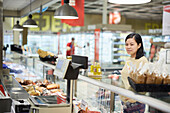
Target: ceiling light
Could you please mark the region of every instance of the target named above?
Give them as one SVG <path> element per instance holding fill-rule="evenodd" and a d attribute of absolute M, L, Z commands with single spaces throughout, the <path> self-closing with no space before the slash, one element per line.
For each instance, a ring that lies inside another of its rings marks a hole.
<path fill-rule="evenodd" d="M 32 19 L 32 15 L 30 14 L 28 19 L 24 22 L 23 27 L 38 27 L 38 26 L 34 20 Z"/>
<path fill-rule="evenodd" d="M 141 4 L 150 2 L 152 0 L 108 0 L 108 2 L 118 4 Z"/>
<path fill-rule="evenodd" d="M 33 21 L 32 16 L 33 15 L 29 14 L 29 18 L 24 22 L 23 27 L 30 27 L 31 29 L 31 27 L 35 28 L 38 27 L 38 26 L 34 20 Z M 30 14 L 31 12 L 31 0 L 30 1 Z"/>
<path fill-rule="evenodd" d="M 54 14 L 54 18 L 63 19 L 78 19 L 78 15 L 76 10 L 71 6 L 69 4 L 69 0 L 64 0 L 64 5 L 60 6 L 55 12 Z"/>
<path fill-rule="evenodd" d="M 19 21 L 16 22 L 18 23 L 14 25 L 13 28 L 14 31 L 23 31 L 23 28 L 20 24 L 19 26 Z"/>

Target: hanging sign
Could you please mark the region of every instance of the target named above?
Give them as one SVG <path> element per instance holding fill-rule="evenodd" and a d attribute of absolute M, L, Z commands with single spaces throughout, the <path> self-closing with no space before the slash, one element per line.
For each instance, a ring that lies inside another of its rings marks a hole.
<path fill-rule="evenodd" d="M 170 5 L 166 5 L 168 6 L 164 6 L 163 11 L 163 25 L 162 23 L 163 26 L 162 31 L 162 35 L 170 35 Z"/>
<path fill-rule="evenodd" d="M 121 19 L 121 16 L 119 12 L 116 11 L 114 12 L 109 13 L 109 24 L 116 24 L 120 23 Z"/>
<path fill-rule="evenodd" d="M 99 43 L 100 33 L 100 29 L 95 29 L 94 36 L 95 34 L 95 46 L 94 50 L 95 48 L 94 61 L 99 61 Z"/>

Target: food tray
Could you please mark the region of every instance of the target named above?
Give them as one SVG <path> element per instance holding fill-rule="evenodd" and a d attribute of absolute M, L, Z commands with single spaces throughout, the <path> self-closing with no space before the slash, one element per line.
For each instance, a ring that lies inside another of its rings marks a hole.
<path fill-rule="evenodd" d="M 166 84 L 136 84 L 129 76 L 128 79 L 129 83 L 134 90 L 138 92 L 170 92 L 170 85 Z"/>

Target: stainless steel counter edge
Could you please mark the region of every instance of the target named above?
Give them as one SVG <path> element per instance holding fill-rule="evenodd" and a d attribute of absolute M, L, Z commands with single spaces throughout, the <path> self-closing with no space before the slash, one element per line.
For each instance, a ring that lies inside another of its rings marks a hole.
<path fill-rule="evenodd" d="M 39 60 L 35 60 L 35 61 L 40 63 L 45 66 L 49 67 L 53 69 L 55 69 L 55 65 L 50 64 L 45 62 L 43 62 Z"/>
<path fill-rule="evenodd" d="M 143 95 L 137 94 L 133 92 L 119 87 L 112 85 L 108 84 L 95 80 L 91 78 L 80 75 L 79 75 L 78 79 L 89 83 L 100 87 L 104 88 L 113 92 L 117 94 L 119 94 L 133 99 L 149 105 L 150 106 L 162 111 L 166 112 L 170 112 L 170 104 L 167 103 L 157 99 Z"/>

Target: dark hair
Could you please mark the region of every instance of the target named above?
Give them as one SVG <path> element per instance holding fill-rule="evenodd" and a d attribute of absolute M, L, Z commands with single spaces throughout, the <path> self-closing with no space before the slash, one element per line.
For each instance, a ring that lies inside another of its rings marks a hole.
<path fill-rule="evenodd" d="M 132 33 L 130 34 L 126 37 L 125 41 L 126 43 L 127 39 L 132 38 L 134 38 L 138 45 L 141 43 L 141 46 L 137 51 L 135 59 L 138 59 L 144 56 L 144 51 L 142 39 L 140 35 L 136 33 Z"/>
<path fill-rule="evenodd" d="M 73 36 L 71 40 L 75 40 Z"/>

